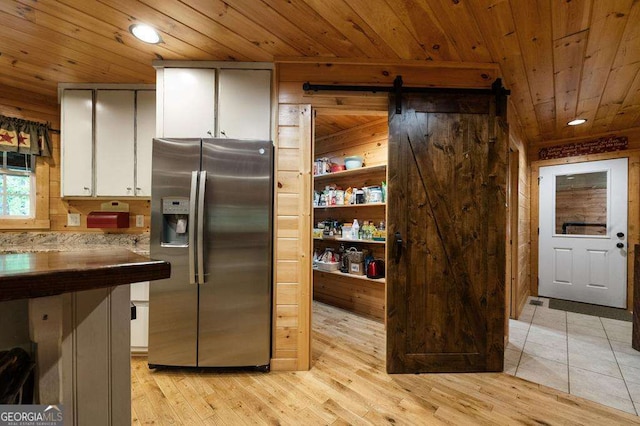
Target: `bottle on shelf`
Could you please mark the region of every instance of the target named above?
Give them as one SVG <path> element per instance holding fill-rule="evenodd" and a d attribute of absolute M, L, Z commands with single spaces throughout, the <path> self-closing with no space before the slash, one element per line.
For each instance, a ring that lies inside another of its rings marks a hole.
<path fill-rule="evenodd" d="M 360 227 L 357 219 L 354 219 L 352 227 L 352 239 L 359 239 L 359 238 L 360 232 L 359 234 Z"/>

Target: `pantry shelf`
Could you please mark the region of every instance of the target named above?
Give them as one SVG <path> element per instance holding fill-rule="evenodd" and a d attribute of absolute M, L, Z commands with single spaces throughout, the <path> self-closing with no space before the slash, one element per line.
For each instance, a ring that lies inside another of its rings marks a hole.
<path fill-rule="evenodd" d="M 313 176 L 316 183 L 323 182 L 329 182 L 337 178 L 342 178 L 346 177 L 351 178 L 361 175 L 365 175 L 371 173 L 382 172 L 386 170 L 386 165 L 382 165 L 370 166 L 336 172 Z"/>
<path fill-rule="evenodd" d="M 377 279 L 369 278 L 365 275 L 356 275 L 342 272 L 338 271 L 322 271 L 317 269 L 313 269 L 314 273 L 321 274 L 327 274 L 340 276 L 344 278 L 351 278 L 373 282 L 380 283 L 385 283 L 385 278 L 381 278 Z"/>
<path fill-rule="evenodd" d="M 314 237 L 314 240 L 326 241 L 330 242 L 334 241 L 341 242 L 357 243 L 368 244 L 386 244 L 386 241 L 371 240 L 365 239 L 358 239 L 336 238 L 320 238 Z"/>
<path fill-rule="evenodd" d="M 356 204 L 340 205 L 318 206 L 314 206 L 314 209 L 322 209 L 343 208 L 347 208 L 368 207 L 378 207 L 382 206 L 382 207 L 386 206 L 386 203 L 364 203 L 362 204 Z"/>

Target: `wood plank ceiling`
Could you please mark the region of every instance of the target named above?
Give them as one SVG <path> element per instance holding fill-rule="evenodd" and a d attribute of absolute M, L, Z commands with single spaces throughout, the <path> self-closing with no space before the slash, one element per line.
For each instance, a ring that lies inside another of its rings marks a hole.
<path fill-rule="evenodd" d="M 0 8 L 0 93 L 26 89 L 36 96 L 55 97 L 58 82 L 123 83 L 153 83 L 156 75 L 150 65 L 153 59 L 268 61 L 281 58 L 310 57 L 330 61 L 337 58 L 389 61 L 411 60 L 456 63 L 466 67 L 490 63 L 499 64 L 506 86 L 512 90 L 512 99 L 529 142 L 616 131 L 640 126 L 640 1 L 633 0 L 240 0 L 1 0 Z M 154 46 L 137 41 L 128 33 L 128 27 L 135 22 L 149 23 L 161 31 L 164 43 Z M 587 124 L 572 129 L 565 124 L 575 117 L 587 118 Z"/>

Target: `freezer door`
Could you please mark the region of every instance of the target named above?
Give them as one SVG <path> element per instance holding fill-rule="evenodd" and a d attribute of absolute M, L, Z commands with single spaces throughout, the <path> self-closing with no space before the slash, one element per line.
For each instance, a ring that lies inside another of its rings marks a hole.
<path fill-rule="evenodd" d="M 149 316 L 149 346 L 148 363 L 156 365 L 183 366 L 197 366 L 197 328 L 198 290 L 194 280 L 190 284 L 189 252 L 194 245 L 184 246 L 185 241 L 172 244 L 166 242 L 167 236 L 163 234 L 163 218 L 162 205 L 163 199 L 189 199 L 189 202 L 196 202 L 191 196 L 192 178 L 194 170 L 196 178 L 200 167 L 200 139 L 154 139 L 153 144 L 150 251 L 151 258 L 168 261 L 171 265 L 171 278 L 155 281 L 150 285 Z M 191 236 L 195 236 L 195 220 L 190 216 L 187 225 L 187 231 Z M 173 219 L 168 215 L 167 220 Z"/>
<path fill-rule="evenodd" d="M 223 139 L 203 139 L 203 171 L 207 172 L 205 191 L 204 283 L 200 285 L 200 304 L 198 360 L 199 366 L 249 366 L 266 365 L 270 362 L 271 309 L 272 179 L 272 143 L 268 141 L 258 141 Z"/>

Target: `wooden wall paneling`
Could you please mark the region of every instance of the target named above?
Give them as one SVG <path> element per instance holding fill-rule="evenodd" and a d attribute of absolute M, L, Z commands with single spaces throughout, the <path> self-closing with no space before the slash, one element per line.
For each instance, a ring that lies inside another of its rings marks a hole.
<path fill-rule="evenodd" d="M 410 62 L 404 61 L 384 61 L 355 64 L 336 59 L 329 62 L 321 62 L 317 60 L 313 62 L 279 62 L 281 67 L 280 82 L 303 82 L 335 84 L 387 85 L 391 87 L 395 76 L 402 75 L 404 86 L 488 88 L 500 74 L 494 64 L 467 64 L 463 67 L 456 66 L 455 63 L 439 62 L 432 63 L 421 61 Z"/>
<path fill-rule="evenodd" d="M 521 120 L 521 124 L 530 142 L 541 139 L 541 131 L 535 118 L 536 114 L 526 78 L 526 69 L 522 57 L 516 27 L 514 22 L 510 2 L 504 2 L 496 3 L 486 1 L 482 2 L 471 2 L 467 3 L 481 32 L 484 36 L 491 56 L 499 62 L 503 78 L 509 82 L 509 87 L 512 91 L 510 101 L 515 107 Z"/>
<path fill-rule="evenodd" d="M 463 2 L 431 1 L 422 0 L 418 2 L 422 8 L 429 8 L 436 17 L 441 26 L 445 31 L 452 44 L 456 46 L 458 54 L 463 61 L 484 62 L 493 62 L 492 57 L 486 42 L 486 37 L 476 23 L 472 12 Z"/>
<path fill-rule="evenodd" d="M 310 106 L 281 105 L 278 111 L 278 135 L 276 148 L 275 207 L 275 228 L 274 261 L 275 265 L 274 282 L 274 315 L 271 368 L 275 370 L 305 370 L 309 368 L 310 352 L 311 267 L 309 257 L 310 250 L 311 160 L 311 110 Z"/>
<path fill-rule="evenodd" d="M 556 130 L 567 128 L 566 123 L 576 118 L 578 97 L 580 86 L 580 78 L 582 74 L 582 66 L 584 54 L 587 43 L 588 31 L 583 31 L 578 33 L 572 34 L 560 39 L 554 41 L 553 57 L 555 66 L 554 69 L 554 84 L 557 89 L 555 100 L 556 102 Z"/>
<path fill-rule="evenodd" d="M 562 38 L 582 31 L 588 28 L 590 20 L 592 7 L 598 7 L 592 3 L 598 3 L 597 1 L 589 0 L 574 0 L 569 2 L 563 2 L 557 5 L 553 8 L 552 23 L 552 32 L 554 40 Z"/>
<path fill-rule="evenodd" d="M 585 54 L 584 64 L 578 100 L 577 115 L 588 120 L 584 125 L 572 127 L 569 131 L 575 136 L 581 135 L 586 136 L 594 131 L 593 126 L 597 110 L 603 94 L 617 50 L 610 47 L 619 45 L 627 22 L 632 2 L 628 0 L 614 0 L 605 2 L 597 1 L 593 2 L 591 21 Z M 567 7 L 577 6 L 579 2 L 571 6 L 567 2 Z M 585 6 L 585 11 L 589 13 L 589 8 Z M 632 127 L 631 123 L 624 127 Z M 581 29 L 586 28 L 583 23 Z"/>
<path fill-rule="evenodd" d="M 2 2 L 0 10 L 11 16 L 4 16 L 3 25 L 17 32 L 14 37 L 23 32 L 25 40 L 34 40 L 35 45 L 41 44 L 41 40 L 48 40 L 53 51 L 57 52 L 60 45 L 66 46 L 68 52 L 80 52 L 95 58 L 99 56 L 116 64 L 114 71 L 120 69 L 128 69 L 136 72 L 136 79 L 132 83 L 140 82 L 139 75 L 154 75 L 154 70 L 135 59 L 136 55 L 132 53 L 128 56 L 110 50 L 111 45 L 100 37 L 99 42 L 95 39 L 96 35 L 88 32 L 80 31 L 71 24 L 60 20 L 58 21 L 46 14 L 38 15 L 38 24 L 22 15 L 20 11 L 21 7 L 15 2 Z M 138 51 L 137 57 L 145 54 Z M 150 61 L 154 56 L 149 54 Z M 74 34 L 73 38 L 66 34 Z M 45 22 L 40 24 L 40 19 Z M 56 24 L 62 27 L 56 28 Z M 64 28 L 64 32 L 58 31 Z M 51 20 L 55 22 L 46 22 Z"/>
<path fill-rule="evenodd" d="M 430 53 L 435 50 L 430 46 L 426 46 L 420 43 L 408 29 L 405 23 L 399 16 L 394 13 L 388 3 L 382 1 L 373 7 L 367 2 L 351 2 L 350 6 L 373 30 L 383 38 L 399 58 L 404 59 L 423 60 L 432 59 Z M 428 22 L 423 22 L 424 26 L 429 26 Z"/>
<path fill-rule="evenodd" d="M 324 46 L 328 47 L 335 56 L 342 57 L 365 57 L 364 53 L 339 31 L 334 28 L 333 22 L 327 20 L 302 0 L 295 0 L 284 2 L 272 0 L 264 0 L 264 2 L 281 15 L 287 17 L 295 16 L 295 20 L 299 22 L 304 22 L 305 32 L 313 35 L 313 39 Z"/>
<path fill-rule="evenodd" d="M 517 247 L 513 247 L 512 254 L 517 260 L 517 273 L 511 301 L 513 305 L 510 310 L 514 319 L 519 318 L 530 292 L 530 202 L 529 164 L 527 154 L 528 146 L 525 138 L 515 109 L 510 106 L 508 112 L 509 134 L 509 145 L 512 149 L 517 150 L 518 172 L 517 181 L 517 215 L 518 223 L 516 232 Z"/>
<path fill-rule="evenodd" d="M 321 92 L 317 94 L 314 92 L 307 93 L 302 91 L 303 80 L 298 81 L 286 82 L 280 82 L 280 88 L 279 103 L 284 104 L 294 103 L 297 104 L 312 104 L 314 108 L 331 109 L 331 113 L 350 114 L 366 114 L 374 112 L 380 113 L 382 108 L 386 108 L 387 102 L 387 98 L 384 94 L 358 93 L 338 92 Z"/>
<path fill-rule="evenodd" d="M 397 57 L 394 51 L 389 47 L 384 38 L 378 34 L 343 0 L 328 2 L 321 0 L 302 0 L 319 13 L 349 40 L 362 52 L 368 57 Z"/>
<path fill-rule="evenodd" d="M 348 147 L 380 141 L 386 145 L 386 140 L 388 137 L 388 119 L 384 117 L 371 122 L 356 126 L 349 129 L 343 130 L 321 138 L 316 137 L 316 142 L 317 146 L 314 153 L 314 157 L 321 157 L 325 154 L 344 149 Z"/>
<path fill-rule="evenodd" d="M 554 71 L 553 57 L 545 52 L 552 51 L 552 34 L 550 29 L 552 12 L 551 3 L 545 0 L 537 0 L 520 3 L 512 8 L 514 23 L 516 27 L 528 81 L 530 93 L 533 102 L 537 120 L 540 124 L 540 130 L 543 136 L 552 135 L 555 130 L 555 108 L 551 107 L 555 96 L 553 83 Z"/>
<path fill-rule="evenodd" d="M 634 1 L 628 16 L 628 20 L 617 51 L 610 73 L 600 101 L 600 105 L 593 123 L 593 131 L 597 132 L 609 130 L 610 125 L 618 113 L 640 69 L 640 57 L 638 45 L 638 40 L 640 40 L 640 25 L 636 25 L 640 20 L 640 4 Z"/>
<path fill-rule="evenodd" d="M 636 249 L 640 243 L 640 151 L 629 156 L 629 165 L 628 184 L 629 188 L 628 207 L 627 252 L 628 268 L 627 281 L 628 279 L 627 304 L 627 309 L 631 311 L 634 307 L 634 292 L 639 292 L 634 289 L 634 283 L 637 281 L 635 276 L 636 270 L 634 267 L 634 260 L 636 257 Z"/>
<path fill-rule="evenodd" d="M 546 166 L 612 159 L 629 157 L 628 176 L 628 208 L 627 273 L 627 310 L 632 309 L 632 300 L 634 276 L 633 261 L 635 244 L 640 243 L 640 150 L 631 150 L 589 155 L 580 157 L 571 157 L 531 162 L 531 220 L 531 251 L 530 255 L 531 279 L 531 295 L 538 296 L 538 270 L 539 266 L 538 253 L 539 199 L 539 192 L 537 182 L 540 167 Z"/>
<path fill-rule="evenodd" d="M 288 44 L 271 32 L 256 23 L 226 3 L 220 0 L 194 0 L 189 3 L 190 7 L 195 8 L 198 12 L 203 14 L 213 21 L 229 28 L 236 28 L 238 33 L 249 41 L 272 55 L 290 55 L 301 54 L 302 52 Z M 162 4 L 162 2 L 151 2 L 148 4 Z M 171 17 L 171 11 L 167 14 Z"/>
<path fill-rule="evenodd" d="M 135 47 L 138 41 L 128 30 L 127 25 L 123 28 L 116 28 L 104 22 L 108 16 L 97 14 L 99 8 L 103 11 L 107 9 L 114 13 L 114 9 L 103 6 L 90 5 L 85 1 L 83 11 L 73 8 L 59 2 L 35 2 L 27 0 L 18 0 L 14 2 L 17 9 L 17 13 L 24 18 L 53 30 L 69 34 L 77 34 L 79 39 L 99 47 L 105 47 L 118 54 L 124 54 L 133 59 L 140 58 L 140 53 Z M 165 42 L 157 44 L 150 44 L 143 55 L 150 61 L 160 56 L 170 56 L 187 59 L 186 51 L 181 54 L 167 50 Z M 122 14 L 119 22 L 128 22 Z M 180 46 L 184 49 L 187 46 Z M 90 82 L 91 79 L 85 81 Z"/>
<path fill-rule="evenodd" d="M 309 56 L 323 56 L 327 55 L 331 56 L 332 52 L 313 37 L 309 36 L 306 32 L 300 30 L 296 25 L 273 9 L 265 7 L 258 2 L 251 0 L 230 0 L 225 2 L 232 7 L 242 11 L 242 13 L 252 18 L 255 22 L 262 23 L 268 22 L 271 27 L 278 28 L 278 36 L 293 46 L 297 46 L 303 50 L 303 54 Z"/>
<path fill-rule="evenodd" d="M 347 274 L 337 276 L 330 273 L 314 271 L 314 284 L 313 295 L 315 300 L 353 312 L 366 317 L 374 319 L 379 322 L 383 322 L 385 314 L 385 286 L 384 282 L 380 282 L 360 279 L 351 277 Z"/>
<path fill-rule="evenodd" d="M 606 205 L 607 197 L 607 192 L 606 188 L 585 188 L 587 189 L 557 190 L 555 202 L 556 208 L 556 226 L 555 233 L 562 234 L 562 225 L 567 222 L 607 223 L 607 217 Z M 602 228 L 592 228 L 587 231 L 592 234 L 605 235 L 607 230 Z M 567 227 L 567 233 L 584 233 L 585 229 Z"/>

